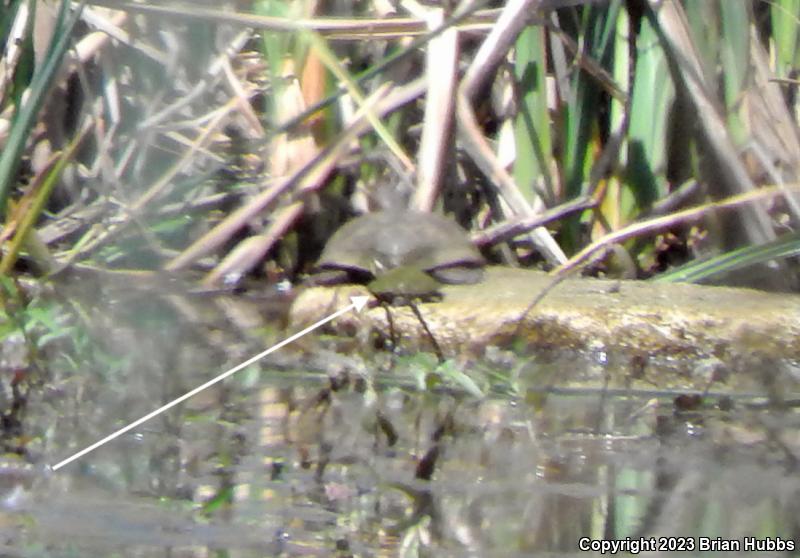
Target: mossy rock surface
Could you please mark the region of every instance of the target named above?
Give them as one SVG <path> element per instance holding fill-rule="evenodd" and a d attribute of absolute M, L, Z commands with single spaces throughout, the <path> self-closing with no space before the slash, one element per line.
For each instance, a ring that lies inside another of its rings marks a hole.
<path fill-rule="evenodd" d="M 496 267 L 486 270 L 485 280 L 478 284 L 444 286 L 442 300 L 418 305 L 444 351 L 450 354 L 479 354 L 488 346 L 574 351 L 607 352 L 633 359 L 698 362 L 704 359 L 715 359 L 727 366 L 747 366 L 800 360 L 800 296 L 768 293 L 746 289 L 662 283 L 575 278 L 561 282 L 518 324 L 527 306 L 553 279 L 547 274 L 535 271 Z M 343 286 L 335 288 L 313 288 L 302 293 L 294 303 L 291 320 L 297 325 L 321 318 L 348 301 L 348 295 L 369 293 L 361 286 Z M 347 313 L 335 323 L 345 333 L 374 327 L 385 333 L 387 328 L 385 311 L 380 308 L 372 308 L 360 314 Z M 404 343 L 425 344 L 425 336 L 419 323 L 409 308 L 392 308 L 395 325 Z"/>

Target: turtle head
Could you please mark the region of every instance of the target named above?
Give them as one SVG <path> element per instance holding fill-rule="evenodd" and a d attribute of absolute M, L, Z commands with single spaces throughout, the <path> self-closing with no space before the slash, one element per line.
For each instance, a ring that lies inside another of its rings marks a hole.
<path fill-rule="evenodd" d="M 391 304 L 406 304 L 410 301 L 420 300 L 427 301 L 441 299 L 441 283 L 428 273 L 415 266 L 400 266 L 383 273 L 367 285 L 368 289 L 378 300 Z"/>

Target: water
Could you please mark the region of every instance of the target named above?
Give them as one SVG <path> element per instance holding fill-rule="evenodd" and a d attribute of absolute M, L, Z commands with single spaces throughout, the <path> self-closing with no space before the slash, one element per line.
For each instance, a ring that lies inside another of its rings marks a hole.
<path fill-rule="evenodd" d="M 166 295 L 159 297 L 114 285 L 63 288 L 52 301 L 61 335 L 42 343 L 37 367 L 47 366 L 40 383 L 30 381 L 15 431 L 5 425 L 6 462 L 0 469 L 3 490 L 0 537 L 4 556 L 443 556 L 576 555 L 593 541 L 673 545 L 794 544 L 798 516 L 797 415 L 789 393 L 780 405 L 767 393 L 732 394 L 712 387 L 700 397 L 666 389 L 622 385 L 602 379 L 625 377 L 630 362 L 605 355 L 562 352 L 521 356 L 495 348 L 482 360 L 452 361 L 439 368 L 430 354 L 390 357 L 364 348 L 364 340 L 315 333 L 60 470 L 48 473 L 45 468 L 287 336 L 274 322 L 257 323 L 273 300 Z"/>

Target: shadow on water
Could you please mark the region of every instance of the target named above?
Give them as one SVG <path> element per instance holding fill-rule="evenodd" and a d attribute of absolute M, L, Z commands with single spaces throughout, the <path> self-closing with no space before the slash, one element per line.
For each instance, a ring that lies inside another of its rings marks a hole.
<path fill-rule="evenodd" d="M 59 305 L 64 334 L 42 344 L 43 380 L 27 390 L 22 432 L 5 438 L 7 457 L 0 470 L 3 487 L 0 542 L 3 556 L 284 556 L 459 555 L 472 556 L 573 555 L 600 540 L 660 545 L 654 551 L 702 550 L 701 544 L 716 544 L 718 550 L 786 550 L 798 535 L 797 414 L 791 396 L 778 401 L 768 394 L 686 393 L 632 390 L 609 385 L 575 386 L 569 380 L 616 365 L 597 355 L 554 353 L 522 358 L 498 351 L 479 362 L 449 363 L 477 378 L 480 397 L 430 372 L 436 366 L 422 354 L 400 357 L 391 369 L 380 353 L 362 358 L 354 350 L 358 342 L 314 333 L 55 473 L 43 469 L 211 378 L 287 335 L 277 327 L 258 323 L 258 317 L 271 312 L 262 300 L 154 295 L 124 286 L 125 284 L 58 287 L 50 303 Z"/>

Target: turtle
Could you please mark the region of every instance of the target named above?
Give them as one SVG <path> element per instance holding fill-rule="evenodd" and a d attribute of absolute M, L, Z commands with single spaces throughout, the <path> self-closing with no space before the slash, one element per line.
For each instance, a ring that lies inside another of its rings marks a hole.
<path fill-rule="evenodd" d="M 425 299 L 435 296 L 441 284 L 472 284 L 482 280 L 485 261 L 464 230 L 453 221 L 441 215 L 407 210 L 389 210 L 365 214 L 346 223 L 330 238 L 319 259 L 317 267 L 323 274 L 321 282 L 327 284 L 347 282 L 366 284 L 377 298 L 390 301 L 395 297 Z"/>

